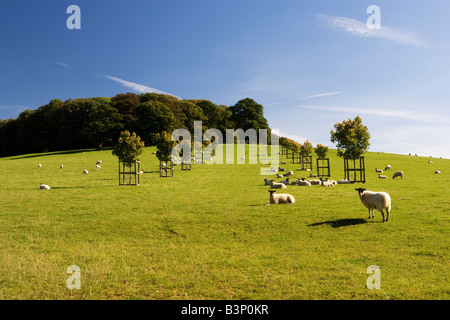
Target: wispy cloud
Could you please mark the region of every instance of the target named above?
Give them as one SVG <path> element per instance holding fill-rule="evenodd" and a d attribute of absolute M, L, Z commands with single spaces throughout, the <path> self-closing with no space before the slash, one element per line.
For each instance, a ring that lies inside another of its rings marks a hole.
<path fill-rule="evenodd" d="M 103 75 L 103 77 L 116 82 L 139 93 L 150 93 L 167 94 L 176 97 L 175 95 L 153 88 L 143 85 L 132 82 L 116 77 L 108 75 Z"/>
<path fill-rule="evenodd" d="M 73 67 L 65 63 L 60 62 L 56 62 L 56 64 L 63 66 L 67 68 L 71 68 Z"/>
<path fill-rule="evenodd" d="M 426 45 L 425 41 L 412 33 L 400 31 L 393 28 L 382 25 L 380 29 L 369 29 L 365 22 L 361 22 L 357 20 L 346 17 L 334 16 L 323 14 L 317 14 L 316 16 L 319 20 L 322 27 L 334 30 L 343 31 L 359 37 L 376 38 L 383 38 L 391 41 L 395 43 L 417 47 L 425 47 Z"/>
<path fill-rule="evenodd" d="M 336 91 L 334 92 L 329 92 L 312 95 L 299 98 L 294 100 L 278 102 L 267 104 L 264 105 L 266 106 L 271 106 L 288 103 L 296 102 L 310 99 L 328 96 L 339 95 L 343 93 L 342 91 Z"/>
<path fill-rule="evenodd" d="M 450 124 L 450 117 L 438 114 L 424 113 L 420 113 L 412 111 L 398 110 L 390 110 L 375 108 L 360 108 L 344 107 L 326 106 L 309 105 L 305 106 L 300 106 L 300 107 L 317 110 L 336 112 L 341 112 L 357 114 L 361 114 L 381 116 L 395 117 L 410 120 L 420 121 L 424 122 L 444 124 Z"/>

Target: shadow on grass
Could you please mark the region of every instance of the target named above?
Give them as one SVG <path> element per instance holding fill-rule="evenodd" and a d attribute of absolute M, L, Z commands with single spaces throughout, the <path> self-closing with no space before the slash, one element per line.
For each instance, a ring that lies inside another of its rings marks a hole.
<path fill-rule="evenodd" d="M 333 227 L 334 228 L 344 227 L 347 226 L 363 224 L 367 223 L 367 220 L 365 219 L 341 219 L 337 220 L 334 220 L 315 223 L 314 223 L 307 226 L 312 226 L 329 225 Z"/>

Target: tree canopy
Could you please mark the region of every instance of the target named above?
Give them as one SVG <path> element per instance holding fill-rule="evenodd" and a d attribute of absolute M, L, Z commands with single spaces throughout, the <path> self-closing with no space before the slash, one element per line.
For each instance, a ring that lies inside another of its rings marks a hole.
<path fill-rule="evenodd" d="M 368 149 L 369 145 L 370 135 L 367 127 L 362 124 L 362 119 L 358 116 L 354 119 L 349 119 L 340 123 L 336 123 L 334 126 L 334 130 L 331 131 L 331 141 L 336 143 L 338 150 L 337 155 L 346 159 L 350 159 L 354 160 L 360 158 Z"/>

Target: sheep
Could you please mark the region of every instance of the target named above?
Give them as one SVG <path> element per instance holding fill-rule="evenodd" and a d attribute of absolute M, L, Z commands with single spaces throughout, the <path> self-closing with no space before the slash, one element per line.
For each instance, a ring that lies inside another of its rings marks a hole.
<path fill-rule="evenodd" d="M 437 170 L 436 169 L 435 174 L 441 174 L 441 170 Z"/>
<path fill-rule="evenodd" d="M 433 164 L 433 162 L 432 161 L 428 161 L 428 164 Z"/>
<path fill-rule="evenodd" d="M 282 180 L 277 183 L 282 183 L 286 185 L 287 185 L 291 184 L 289 182 L 289 178 L 286 178 L 286 180 Z"/>
<path fill-rule="evenodd" d="M 402 180 L 404 175 L 403 171 L 397 171 L 399 172 L 395 172 L 392 179 L 395 179 L 397 177 L 401 177 Z"/>
<path fill-rule="evenodd" d="M 310 174 L 309 177 L 312 178 L 316 178 L 319 177 L 315 174 Z"/>
<path fill-rule="evenodd" d="M 295 199 L 292 195 L 288 194 L 275 194 L 276 190 L 268 190 L 270 194 L 270 204 L 293 204 L 295 203 Z"/>
<path fill-rule="evenodd" d="M 60 169 L 63 169 L 63 164 L 60 164 Z"/>
<path fill-rule="evenodd" d="M 379 179 L 387 179 L 389 178 L 385 175 L 382 175 L 380 174 L 378 175 Z"/>
<path fill-rule="evenodd" d="M 270 172 L 275 172 L 275 174 L 278 170 L 272 167 L 270 168 Z"/>
<path fill-rule="evenodd" d="M 51 188 L 47 185 L 40 183 L 40 189 L 49 189 Z"/>
<path fill-rule="evenodd" d="M 303 177 L 300 181 L 300 179 L 297 180 L 297 185 L 300 186 L 311 186 L 311 185 L 310 181 L 306 180 Z"/>
<path fill-rule="evenodd" d="M 279 178 L 283 178 L 283 175 L 277 174 L 276 177 Z"/>
<path fill-rule="evenodd" d="M 374 218 L 373 210 L 376 209 L 382 213 L 383 222 L 387 222 L 389 218 L 389 213 L 391 210 L 391 199 L 389 194 L 385 192 L 375 192 L 369 191 L 364 188 L 357 188 L 354 190 L 358 191 L 359 197 L 364 206 L 369 210 L 369 220 L 371 211 L 372 213 L 372 218 Z M 385 219 L 383 210 L 386 210 L 386 219 Z"/>
<path fill-rule="evenodd" d="M 43 166 L 40 164 L 38 164 L 38 168 L 41 168 Z"/>
<path fill-rule="evenodd" d="M 282 164 L 286 164 L 286 162 L 279 162 Z"/>
<path fill-rule="evenodd" d="M 242 156 L 241 155 L 240 160 L 244 160 L 245 162 L 245 158 L 246 157 Z"/>
<path fill-rule="evenodd" d="M 152 151 L 152 154 L 156 154 L 155 150 L 153 153 Z"/>
<path fill-rule="evenodd" d="M 96 162 L 96 165 L 102 164 L 102 160 L 101 162 L 100 160 Z"/>
<path fill-rule="evenodd" d="M 101 169 L 100 165 L 96 165 L 96 169 L 98 170 Z"/>
<path fill-rule="evenodd" d="M 307 180 L 309 181 L 311 185 L 320 185 L 321 183 L 321 181 L 319 180 Z"/>
<path fill-rule="evenodd" d="M 326 187 L 330 186 L 334 186 L 333 180 L 331 180 L 325 179 L 327 180 L 320 179 L 321 183 L 321 186 L 326 186 Z"/>
<path fill-rule="evenodd" d="M 286 171 L 286 169 L 284 168 L 279 167 L 278 170 L 279 171 Z"/>
<path fill-rule="evenodd" d="M 271 181 L 270 187 L 271 189 L 282 188 L 287 188 L 285 184 L 281 183 L 276 183 L 273 181 Z"/>
<path fill-rule="evenodd" d="M 271 182 L 273 182 L 273 180 L 264 179 L 264 184 L 267 185 L 271 185 Z"/>
<path fill-rule="evenodd" d="M 88 170 L 83 170 L 83 174 L 87 175 L 88 174 Z"/>
<path fill-rule="evenodd" d="M 391 169 L 391 165 L 386 165 L 384 170 L 387 171 L 385 170 L 390 170 Z"/>
<path fill-rule="evenodd" d="M 378 173 L 383 173 L 383 170 L 375 168 L 375 172 Z"/>
<path fill-rule="evenodd" d="M 291 176 L 295 173 L 291 170 L 287 172 L 282 176 L 287 177 Z"/>
<path fill-rule="evenodd" d="M 343 178 L 345 179 L 338 180 L 337 183 L 338 184 L 352 184 L 355 182 L 353 181 L 348 181 L 347 178 Z"/>

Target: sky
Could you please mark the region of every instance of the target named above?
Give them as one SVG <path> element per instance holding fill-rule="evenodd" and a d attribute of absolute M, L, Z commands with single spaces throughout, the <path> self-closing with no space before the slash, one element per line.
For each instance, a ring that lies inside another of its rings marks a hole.
<path fill-rule="evenodd" d="M 1 0 L 0 5 L 0 119 L 15 118 L 26 109 L 36 109 L 56 98 L 63 100 L 97 96 L 112 97 L 119 93 L 132 92 L 136 93 L 151 92 L 172 94 L 180 99 L 207 99 L 218 105 L 232 106 L 241 99 L 250 98 L 264 106 L 264 114 L 271 128 L 278 130 L 280 134 L 302 143 L 306 140 L 335 148 L 329 137 L 335 123 L 360 116 L 371 134 L 369 151 L 450 158 L 450 35 L 448 22 L 450 2 L 443 0 L 349 1 L 324 0 L 310 1 L 290 0 L 97 0 L 83 1 L 49 0 L 33 1 Z M 68 29 L 67 22 L 74 23 L 73 11 L 66 12 L 70 4 L 80 7 L 79 29 Z M 370 5 L 376 5 L 380 11 L 367 11 Z"/>

